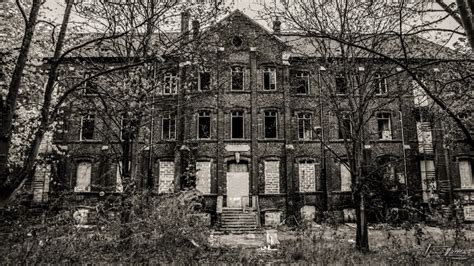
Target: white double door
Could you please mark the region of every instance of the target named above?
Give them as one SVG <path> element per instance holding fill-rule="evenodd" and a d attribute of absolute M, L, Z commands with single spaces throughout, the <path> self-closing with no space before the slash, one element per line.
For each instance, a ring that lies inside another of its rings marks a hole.
<path fill-rule="evenodd" d="M 248 200 L 249 192 L 249 174 L 247 164 L 228 164 L 227 181 L 227 207 L 236 208 L 242 208 L 243 202 L 244 201 Z"/>

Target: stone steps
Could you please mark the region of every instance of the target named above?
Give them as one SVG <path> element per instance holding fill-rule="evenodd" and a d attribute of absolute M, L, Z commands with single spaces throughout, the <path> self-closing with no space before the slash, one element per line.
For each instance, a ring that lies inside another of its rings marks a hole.
<path fill-rule="evenodd" d="M 256 213 L 251 211 L 242 211 L 242 209 L 238 209 L 224 208 L 222 214 L 222 222 L 220 230 L 225 232 L 232 233 L 254 233 L 258 230 L 258 226 L 256 217 Z"/>

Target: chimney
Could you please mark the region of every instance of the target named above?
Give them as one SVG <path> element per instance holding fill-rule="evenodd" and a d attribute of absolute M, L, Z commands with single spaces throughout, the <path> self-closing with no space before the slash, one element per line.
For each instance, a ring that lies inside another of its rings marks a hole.
<path fill-rule="evenodd" d="M 181 28 L 182 40 L 183 42 L 187 42 L 188 41 L 189 33 L 189 24 L 190 14 L 188 10 L 186 10 L 181 13 Z"/>
<path fill-rule="evenodd" d="M 280 22 L 278 15 L 273 22 L 273 30 L 274 34 L 279 35 L 281 34 L 281 20 Z"/>
<path fill-rule="evenodd" d="M 192 23 L 193 39 L 193 40 L 197 40 L 199 38 L 200 26 L 200 22 L 197 20 L 193 20 Z"/>

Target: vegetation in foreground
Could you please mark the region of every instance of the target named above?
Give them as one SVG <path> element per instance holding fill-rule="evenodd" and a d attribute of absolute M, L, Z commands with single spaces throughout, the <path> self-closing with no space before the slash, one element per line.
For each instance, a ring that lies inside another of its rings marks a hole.
<path fill-rule="evenodd" d="M 127 199 L 129 205 L 119 201 L 103 201 L 90 210 L 90 217 L 94 220 L 95 226 L 79 226 L 73 216 L 75 208 L 55 209 L 51 203 L 49 209 L 34 210 L 18 205 L 2 212 L 0 226 L 3 242 L 0 248 L 1 264 L 26 263 L 148 263 L 159 262 L 196 263 L 235 262 L 252 263 L 265 262 L 348 263 L 352 264 L 373 263 L 381 264 L 416 263 L 446 263 L 454 258 L 426 256 L 426 246 L 431 245 L 455 246 L 460 250 L 467 250 L 472 244 L 461 234 L 449 234 L 442 230 L 443 234 L 442 238 L 436 239 L 423 234 L 423 229 L 413 230 L 406 230 L 404 235 L 394 235 L 387 231 L 381 230 L 384 239 L 376 240 L 383 243 L 377 250 L 367 254 L 363 254 L 357 251 L 349 236 L 331 225 L 323 224 L 318 230 L 304 229 L 283 233 L 292 236 L 280 239 L 281 245 L 274 251 L 263 250 L 255 247 L 250 248 L 209 245 L 210 232 L 205 219 L 198 215 L 193 215 L 193 211 L 200 208 L 200 195 L 190 191 L 160 198 L 144 194 L 133 196 Z M 124 223 L 120 216 L 123 206 L 130 206 L 130 222 Z"/>

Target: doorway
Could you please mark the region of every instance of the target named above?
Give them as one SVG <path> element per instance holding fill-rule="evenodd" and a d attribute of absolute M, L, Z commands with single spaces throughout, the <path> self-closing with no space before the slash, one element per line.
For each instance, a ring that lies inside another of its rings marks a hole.
<path fill-rule="evenodd" d="M 242 208 L 244 200 L 248 200 L 249 192 L 249 177 L 248 162 L 244 161 L 237 162 L 235 161 L 230 161 L 227 165 L 227 207 L 234 208 Z"/>

